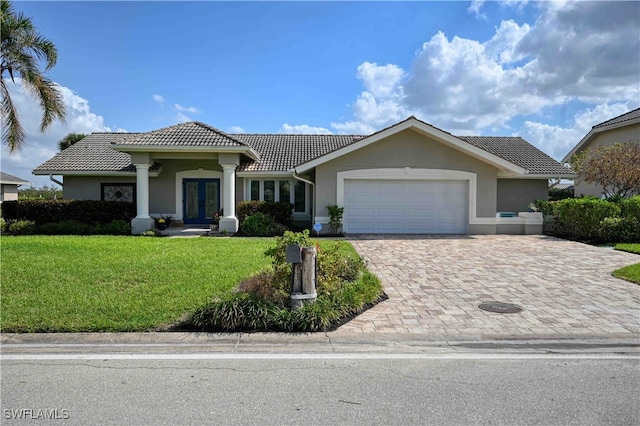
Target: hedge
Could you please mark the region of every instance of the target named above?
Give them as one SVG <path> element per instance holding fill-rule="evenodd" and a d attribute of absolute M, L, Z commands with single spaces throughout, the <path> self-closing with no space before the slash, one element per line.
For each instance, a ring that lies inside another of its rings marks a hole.
<path fill-rule="evenodd" d="M 240 223 L 241 224 L 249 217 L 257 213 L 261 213 L 270 216 L 278 223 L 287 227 L 290 227 L 292 223 L 292 213 L 293 205 L 288 202 L 276 202 L 254 201 L 243 201 L 238 204 L 236 211 L 237 216 Z"/>
<path fill-rule="evenodd" d="M 108 223 L 118 220 L 129 222 L 136 216 L 136 206 L 132 203 L 112 201 L 82 200 L 20 200 L 16 201 L 5 201 L 0 206 L 3 218 L 8 221 L 25 220 L 35 222 L 37 227 L 45 224 L 69 221 L 75 221 L 91 225 Z"/>

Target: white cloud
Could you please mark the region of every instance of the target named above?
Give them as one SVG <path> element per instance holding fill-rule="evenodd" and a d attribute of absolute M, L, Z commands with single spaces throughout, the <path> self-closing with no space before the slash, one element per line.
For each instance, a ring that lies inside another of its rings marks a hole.
<path fill-rule="evenodd" d="M 179 123 L 181 123 L 193 121 L 194 120 L 190 117 L 179 111 L 176 115 L 175 118 L 175 120 Z"/>
<path fill-rule="evenodd" d="M 472 0 L 471 4 L 467 10 L 468 12 L 473 13 L 475 14 L 476 18 L 486 20 L 487 18 L 485 14 L 480 12 L 485 2 L 485 0 Z"/>
<path fill-rule="evenodd" d="M 526 121 L 518 134 L 557 160 L 561 160 L 591 129 L 595 125 L 625 113 L 631 109 L 628 103 L 614 103 L 612 104 L 602 104 L 593 108 L 589 108 L 579 112 L 573 117 L 573 121 L 569 127 L 563 127 L 556 125 L 551 125 L 534 121 Z"/>
<path fill-rule="evenodd" d="M 561 106 L 577 100 L 593 109 L 598 105 L 628 104 L 632 106 L 640 105 L 640 87 L 637 82 L 640 65 L 640 2 L 579 2 L 569 1 L 537 3 L 539 15 L 535 22 L 519 24 L 512 20 L 502 21 L 488 40 L 475 40 L 454 36 L 450 38 L 440 31 L 421 46 L 408 72 L 393 63 L 382 66 L 366 61 L 358 67 L 356 77 L 362 81 L 363 89 L 351 106 L 352 117 L 330 125 L 341 133 L 371 133 L 412 114 L 456 134 L 479 134 L 511 129 L 514 117 L 540 115 L 545 108 Z M 469 12 L 480 13 L 483 1 L 473 1 Z M 503 6 L 521 8 L 527 4 L 523 1 L 509 1 Z"/>
<path fill-rule="evenodd" d="M 57 142 L 69 133 L 77 133 L 108 132 L 113 130 L 104 124 L 103 117 L 91 112 L 89 102 L 76 94 L 69 88 L 59 86 L 66 109 L 66 122 L 57 121 L 47 128 L 46 133 L 40 133 L 39 126 L 41 119 L 41 110 L 39 104 L 23 88 L 16 79 L 17 84 L 8 83 L 12 99 L 18 110 L 20 119 L 26 133 L 26 137 L 22 151 L 12 155 L 3 144 L 2 149 L 2 161 L 0 167 L 3 171 L 30 181 L 36 186 L 53 183 L 46 177 L 36 177 L 31 174 L 32 169 L 49 159 L 58 152 Z"/>
<path fill-rule="evenodd" d="M 153 94 L 152 99 L 156 102 L 163 104 L 165 100 L 163 96 L 157 94 Z"/>
<path fill-rule="evenodd" d="M 185 107 L 179 104 L 175 103 L 174 106 L 175 109 L 180 112 L 197 113 L 201 112 L 200 111 L 198 108 L 194 107 Z"/>
<path fill-rule="evenodd" d="M 326 128 L 310 126 L 306 124 L 298 125 L 290 125 L 286 123 L 280 127 L 279 133 L 284 134 L 332 134 L 332 132 Z"/>
<path fill-rule="evenodd" d="M 229 129 L 229 133 L 237 133 L 241 134 L 246 133 L 245 129 L 239 126 L 231 126 Z"/>

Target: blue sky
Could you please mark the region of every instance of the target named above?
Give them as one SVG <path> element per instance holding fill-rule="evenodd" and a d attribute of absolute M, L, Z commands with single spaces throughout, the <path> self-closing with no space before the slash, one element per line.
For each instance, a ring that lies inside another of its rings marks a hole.
<path fill-rule="evenodd" d="M 57 152 L 57 141 L 69 132 L 116 131 L 148 131 L 185 121 L 200 120 L 227 132 L 272 133 L 371 133 L 412 115 L 455 134 L 520 135 L 555 158 L 559 159 L 597 123 L 640 106 L 640 4 L 636 2 L 542 2 L 520 1 L 495 2 L 465 2 L 45 2 L 16 1 L 13 7 L 29 16 L 41 33 L 58 45 L 59 63 L 46 74 L 61 86 L 69 115 L 66 124 L 57 123 L 45 134 L 38 133 L 38 109 L 18 86 L 13 91 L 29 135 L 23 152 L 12 156 L 2 147 L 2 171 L 33 181 L 38 187 L 49 180 L 31 175 L 31 170 Z"/>

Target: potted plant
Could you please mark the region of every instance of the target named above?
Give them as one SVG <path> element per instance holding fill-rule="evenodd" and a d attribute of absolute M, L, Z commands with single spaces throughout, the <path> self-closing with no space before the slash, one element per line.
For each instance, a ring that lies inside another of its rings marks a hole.
<path fill-rule="evenodd" d="M 221 218 L 223 215 L 222 210 L 219 210 L 214 213 L 210 227 L 211 232 L 212 231 L 217 231 L 219 228 L 219 222 Z"/>
<path fill-rule="evenodd" d="M 157 219 L 156 222 L 156 228 L 159 230 L 165 230 L 167 226 L 165 219 L 161 217 L 162 218 Z"/>

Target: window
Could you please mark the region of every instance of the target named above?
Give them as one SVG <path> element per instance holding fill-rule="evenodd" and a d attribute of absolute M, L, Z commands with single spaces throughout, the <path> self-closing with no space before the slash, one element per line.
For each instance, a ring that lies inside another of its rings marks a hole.
<path fill-rule="evenodd" d="M 135 184 L 131 183 L 103 183 L 101 186 L 101 199 L 104 201 L 122 201 L 131 203 L 135 202 Z"/>
<path fill-rule="evenodd" d="M 308 208 L 307 185 L 301 181 L 290 179 L 285 180 L 283 179 L 278 180 L 274 179 L 262 179 L 258 180 L 249 180 L 247 189 L 249 193 L 248 196 L 250 200 L 261 201 L 267 201 L 288 202 L 292 204 L 294 213 L 308 213 Z"/>

